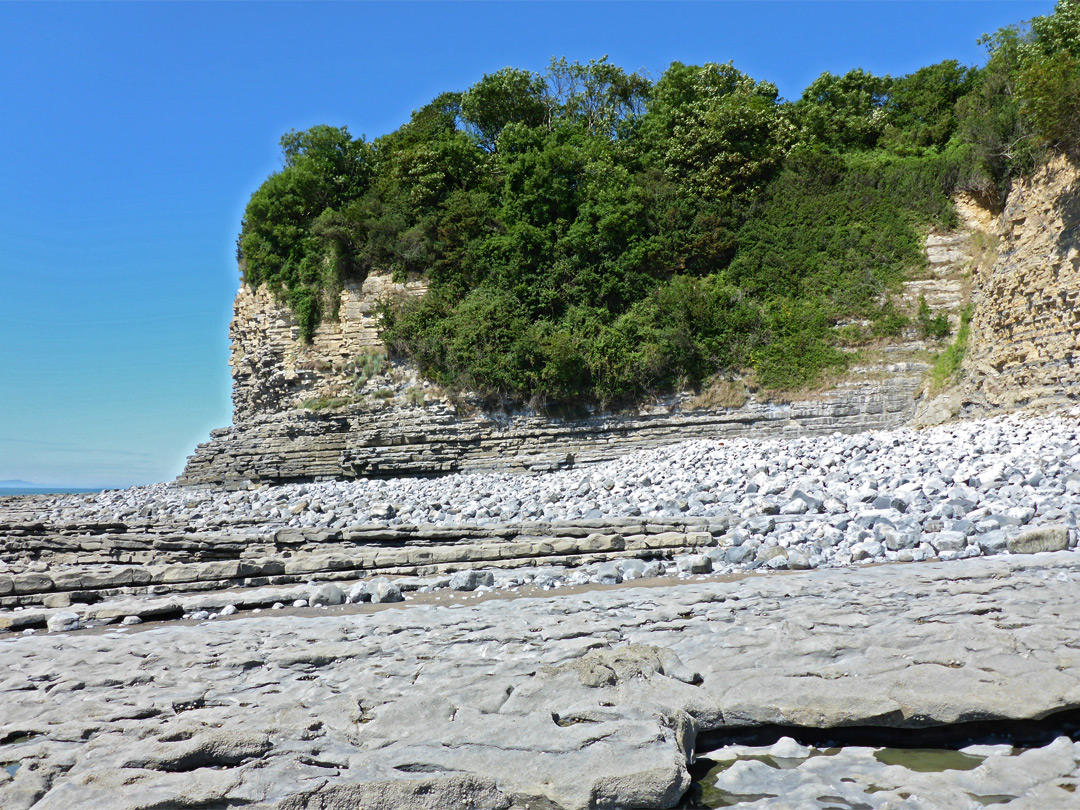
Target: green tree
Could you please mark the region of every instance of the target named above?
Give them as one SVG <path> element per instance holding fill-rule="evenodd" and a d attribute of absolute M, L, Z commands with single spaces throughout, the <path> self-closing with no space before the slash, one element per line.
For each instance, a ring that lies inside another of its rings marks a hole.
<path fill-rule="evenodd" d="M 281 140 L 284 162 L 282 170 L 270 176 L 252 196 L 246 208 L 238 244 L 238 256 L 245 281 L 254 287 L 264 282 L 291 304 L 305 339 L 310 337 L 324 310 L 333 308 L 336 290 L 340 282 L 339 270 L 348 268 L 348 262 L 338 258 L 339 239 L 322 240 L 315 232 L 315 222 L 326 212 L 360 196 L 367 188 L 373 172 L 370 146 L 363 140 L 353 140 L 346 129 L 321 125 L 302 132 L 289 131 Z M 326 253 L 327 245 L 333 245 L 333 254 Z"/>
<path fill-rule="evenodd" d="M 889 76 L 879 77 L 858 68 L 840 76 L 825 72 L 806 88 L 796 106 L 796 111 L 801 127 L 800 139 L 805 143 L 822 145 L 838 149 L 865 148 L 875 147 L 885 130 L 887 123 L 886 107 L 893 81 Z"/>
<path fill-rule="evenodd" d="M 895 80 L 859 71 L 819 77 L 795 104 L 779 100 L 776 87 L 726 65 L 673 63 L 655 84 L 600 59 L 584 64 L 557 58 L 544 76 L 510 67 L 486 76 L 463 93 L 443 92 L 396 130 L 367 143 L 326 125 L 284 136 L 284 165 L 251 196 L 238 246 L 246 281 L 269 284 L 292 308 L 306 337 L 322 317 L 331 317 L 341 281 L 373 272 L 427 278 L 428 295 L 383 307 L 383 337 L 389 349 L 411 356 L 424 374 L 450 389 L 469 389 L 539 405 L 587 400 L 607 405 L 751 367 L 766 386 L 797 387 L 846 357 L 835 348 L 838 324 L 855 318 L 873 320 L 875 335 L 897 331 L 906 321 L 889 301 L 907 274 L 923 262 L 919 231 L 931 222 L 949 228 L 956 216 L 948 196 L 958 187 L 1002 186 L 1046 151 L 1075 143 L 1076 4 L 1061 2 L 1054 15 L 994 35 L 986 68 L 976 71 L 946 60 Z M 940 331 L 939 319 L 924 311 L 917 325 Z"/>
<path fill-rule="evenodd" d="M 973 91 L 958 101 L 956 108 L 961 139 L 972 146 L 977 174 L 973 181 L 973 189 L 995 202 L 1003 198 L 1012 177 L 1033 168 L 1038 161 L 1030 126 L 1021 114 L 1018 92 L 1019 48 L 1024 35 L 1019 27 L 1011 26 L 999 30 L 993 35 L 984 35 L 979 41 L 988 48 L 988 63 L 977 75 Z"/>
<path fill-rule="evenodd" d="M 956 60 L 947 60 L 893 80 L 885 104 L 888 121 L 883 140 L 888 146 L 942 147 L 953 137 L 958 125 L 955 108 L 958 101 L 972 91 L 978 72 L 975 68 L 961 66 Z"/>
<path fill-rule="evenodd" d="M 491 74 L 487 74 L 460 97 L 461 116 L 468 130 L 484 150 L 490 152 L 495 152 L 499 135 L 508 124 L 517 123 L 530 127 L 543 126 L 548 120 L 548 106 L 545 100 L 546 86 L 541 77 L 529 71 L 508 67 Z"/>
<path fill-rule="evenodd" d="M 615 137 L 645 112 L 651 82 L 639 73 L 628 74 L 623 69 L 609 63 L 606 55 L 600 59 L 584 64 L 568 61 L 565 57 L 552 60 L 546 77 L 550 127 L 561 121 L 572 121 L 581 124 L 590 135 L 600 134 Z"/>
<path fill-rule="evenodd" d="M 1052 14 L 1031 20 L 1030 35 L 1017 47 L 1019 67 L 1017 81 L 1021 113 L 1028 120 L 1038 139 L 1044 145 L 1080 154 L 1080 4 L 1074 0 L 1059 0 Z"/>
<path fill-rule="evenodd" d="M 713 199 L 736 196 L 761 186 L 779 165 L 795 133 L 779 105 L 777 86 L 767 82 L 756 82 L 730 65 L 712 63 L 693 68 L 674 62 L 657 83 L 650 106 L 646 137 L 651 137 L 660 152 L 665 173 L 692 195 Z"/>

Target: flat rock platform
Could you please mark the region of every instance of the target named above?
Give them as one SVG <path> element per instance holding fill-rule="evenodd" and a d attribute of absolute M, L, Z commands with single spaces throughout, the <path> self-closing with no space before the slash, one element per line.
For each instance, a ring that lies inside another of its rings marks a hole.
<path fill-rule="evenodd" d="M 757 726 L 922 728 L 969 722 L 1043 718 L 1080 707 L 1080 553 L 1063 551 L 932 563 L 878 565 L 750 575 L 734 580 L 648 583 L 538 597 L 459 598 L 447 601 L 252 613 L 226 619 L 0 637 L 0 806 L 9 810 L 196 808 L 352 809 L 471 808 L 475 810 L 675 807 L 691 785 L 689 767 L 705 738 Z M 1050 787 L 1035 780 L 1027 787 L 1044 797 L 1038 807 L 1076 806 L 1044 798 Z M 1061 802 L 1078 800 L 1061 784 Z"/>

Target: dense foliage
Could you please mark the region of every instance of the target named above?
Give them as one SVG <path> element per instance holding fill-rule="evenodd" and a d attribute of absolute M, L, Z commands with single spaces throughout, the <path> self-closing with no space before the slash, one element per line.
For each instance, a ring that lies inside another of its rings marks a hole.
<path fill-rule="evenodd" d="M 946 61 L 895 79 L 854 70 L 842 76 L 823 74 L 794 103 L 779 99 L 775 85 L 749 77 L 728 64 L 672 65 L 655 83 L 601 59 L 585 64 L 555 59 L 545 75 L 505 67 L 460 93 L 442 93 L 397 130 L 369 143 L 327 125 L 283 137 L 285 164 L 252 195 L 238 243 L 246 282 L 267 283 L 291 305 L 307 338 L 321 317 L 332 317 L 341 281 L 375 271 L 427 277 L 431 291 L 421 300 L 387 302 L 383 310 L 384 338 L 390 350 L 412 357 L 426 375 L 447 387 L 534 403 L 588 400 L 609 404 L 738 370 L 752 370 L 764 386 L 800 386 L 846 358 L 836 347 L 838 326 L 870 322 L 880 335 L 904 326 L 889 297 L 922 261 L 920 230 L 953 221 L 950 194 L 961 187 L 992 198 L 1050 150 L 1077 150 L 1080 137 L 1080 4 L 1062 0 L 1053 15 L 987 38 L 990 58 L 982 69 Z"/>

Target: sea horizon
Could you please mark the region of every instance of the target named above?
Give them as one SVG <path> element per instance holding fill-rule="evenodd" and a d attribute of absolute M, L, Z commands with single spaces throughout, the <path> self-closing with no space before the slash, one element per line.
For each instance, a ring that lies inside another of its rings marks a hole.
<path fill-rule="evenodd" d="M 101 492 L 107 489 L 114 489 L 118 487 L 88 487 L 36 486 L 28 486 L 24 487 L 0 487 L 0 497 L 19 495 L 73 494 L 89 494 Z"/>

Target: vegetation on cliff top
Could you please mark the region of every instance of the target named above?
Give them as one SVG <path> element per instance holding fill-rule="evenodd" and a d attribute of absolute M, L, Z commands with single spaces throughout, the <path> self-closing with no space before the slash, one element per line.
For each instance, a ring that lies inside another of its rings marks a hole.
<path fill-rule="evenodd" d="M 339 128 L 320 126 L 283 137 L 284 165 L 253 194 L 244 218 L 238 252 L 246 283 L 267 283 L 291 305 L 306 339 L 322 317 L 332 317 L 341 281 L 379 271 L 427 277 L 431 291 L 421 300 L 387 302 L 383 314 L 385 343 L 443 386 L 520 400 L 615 402 L 702 381 L 717 373 L 751 369 L 764 386 L 797 386 L 846 361 L 835 345 L 838 324 L 867 323 L 879 334 L 904 325 L 889 300 L 908 271 L 921 265 L 920 228 L 953 223 L 950 194 L 960 188 L 998 200 L 1013 176 L 1034 166 L 1050 150 L 1077 150 L 1080 137 L 1080 3 L 1060 0 L 1054 14 L 986 38 L 991 57 L 982 69 L 946 61 L 895 79 L 854 70 L 842 76 L 823 74 L 794 103 L 779 99 L 775 85 L 746 76 L 729 64 L 671 65 L 655 83 L 601 59 L 585 64 L 555 59 L 544 76 L 510 67 L 486 76 L 462 93 L 442 93 L 397 130 L 368 143 Z"/>

